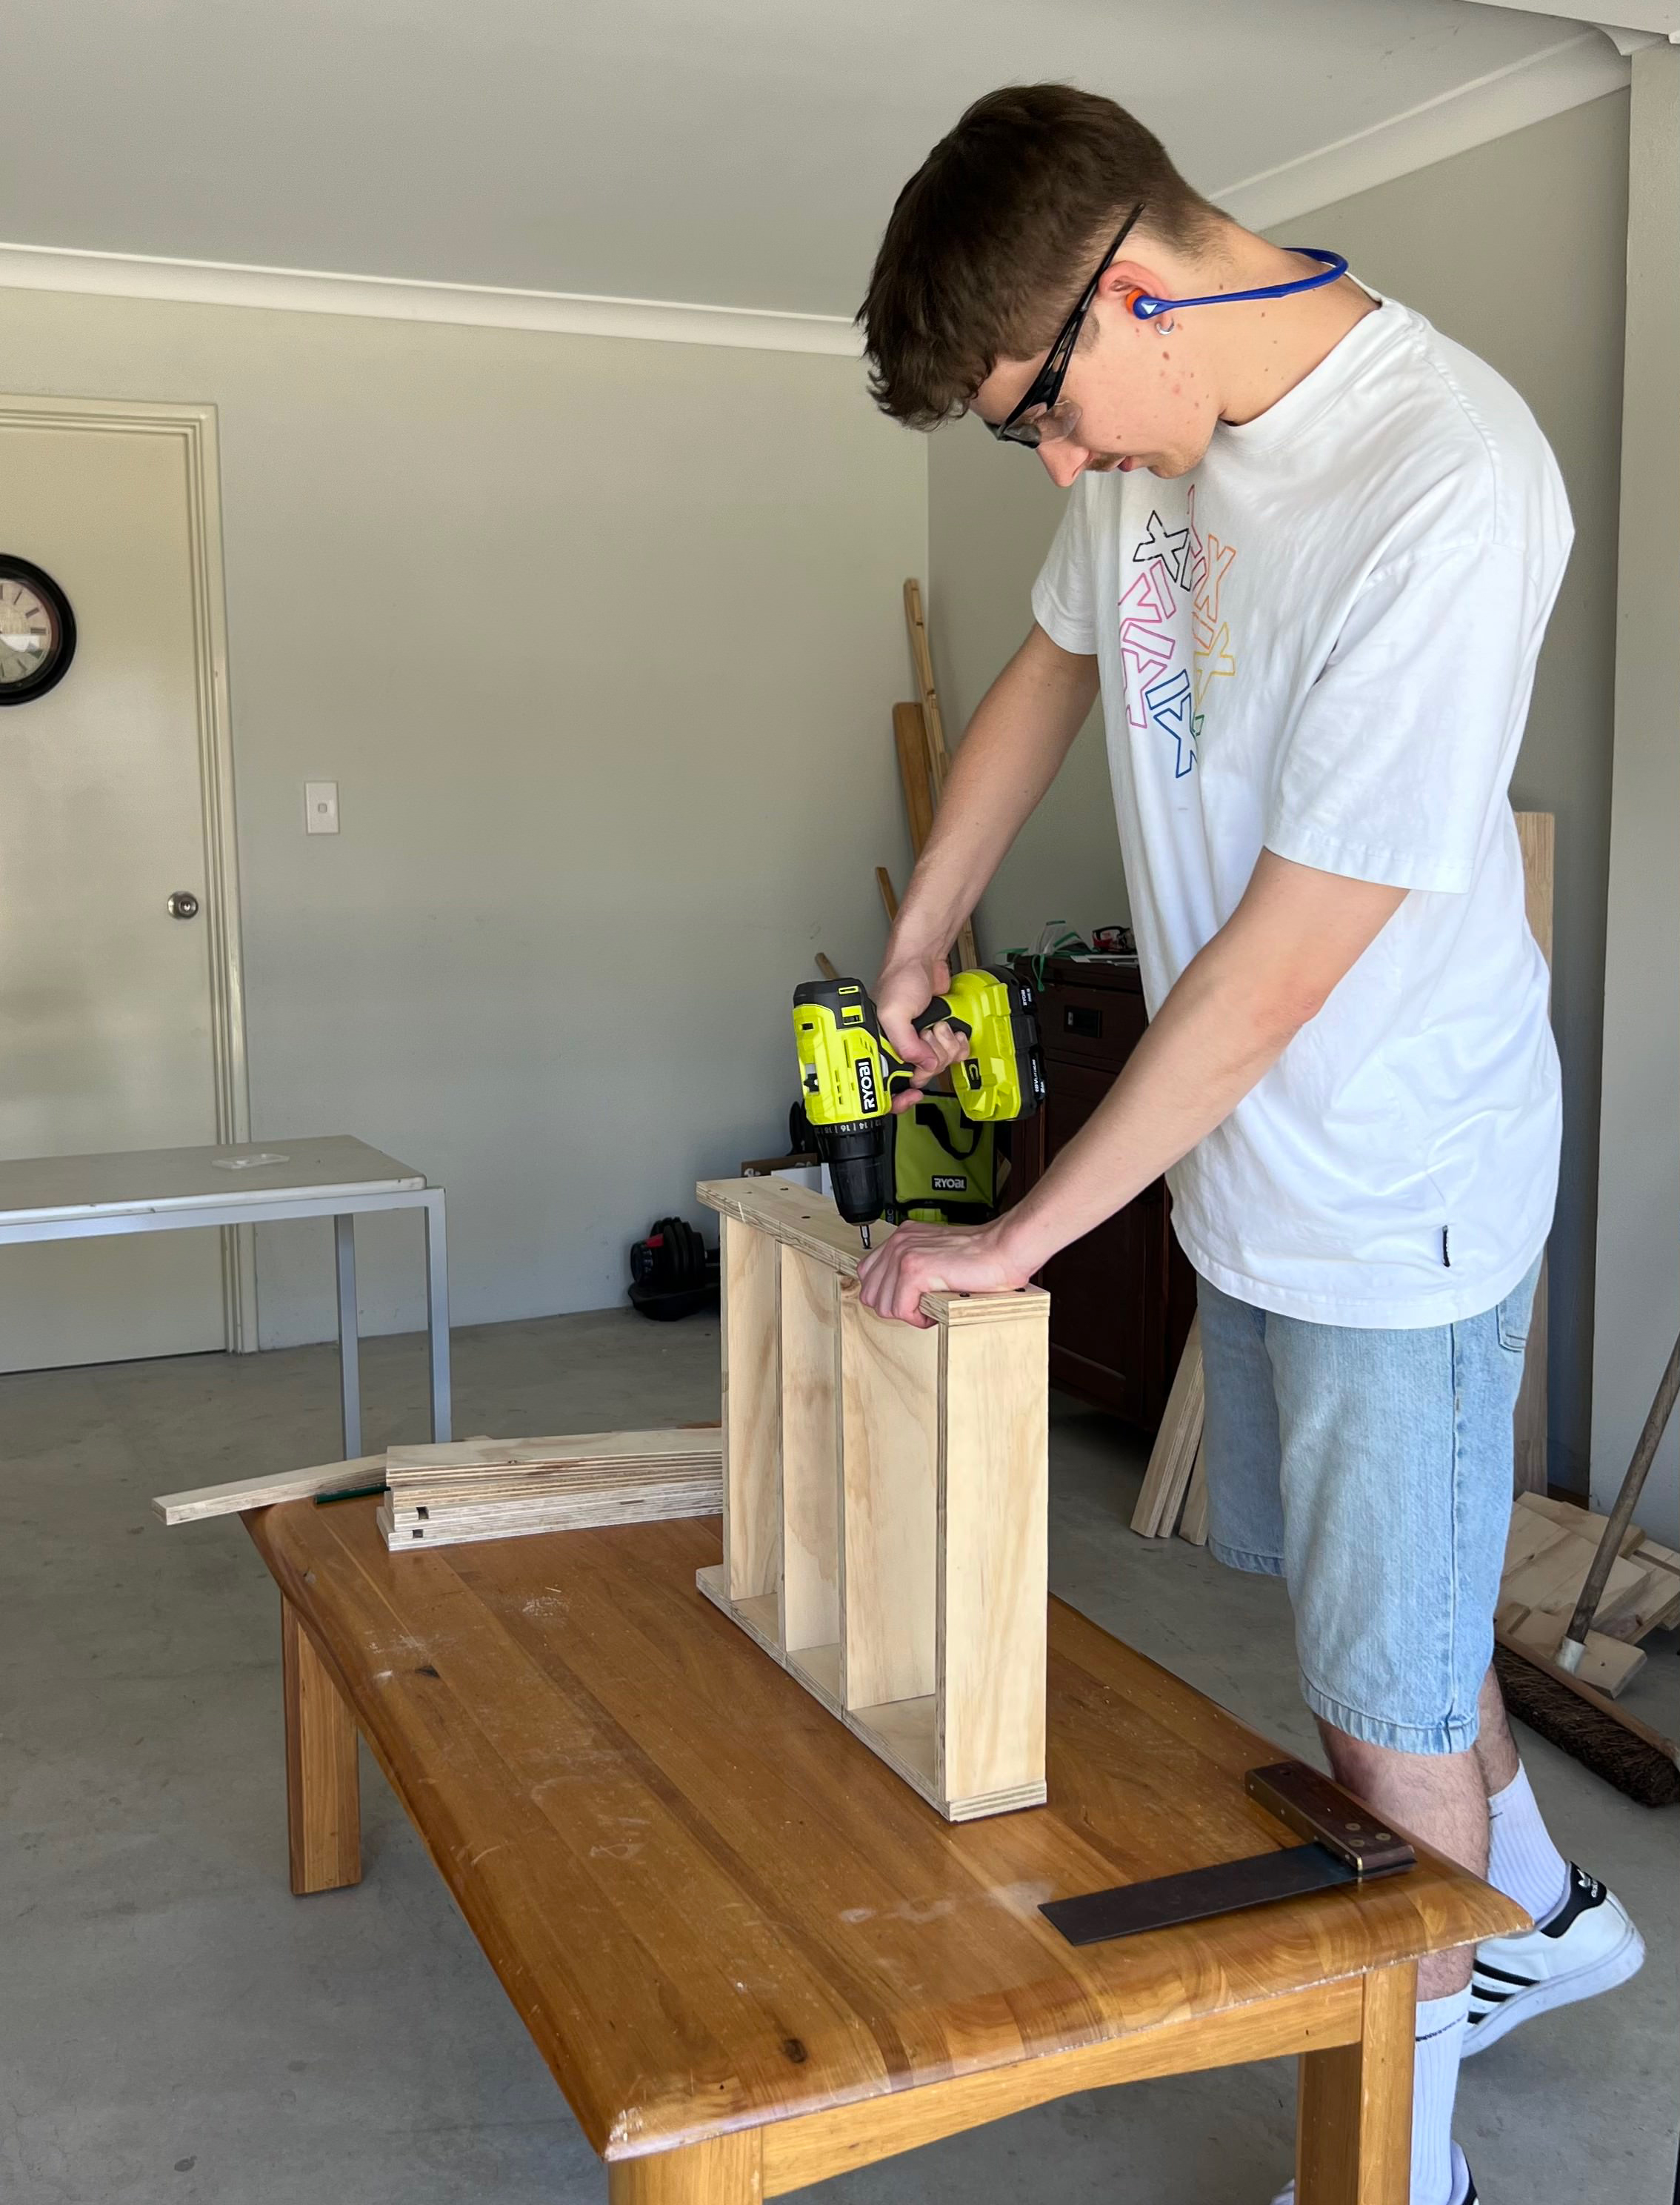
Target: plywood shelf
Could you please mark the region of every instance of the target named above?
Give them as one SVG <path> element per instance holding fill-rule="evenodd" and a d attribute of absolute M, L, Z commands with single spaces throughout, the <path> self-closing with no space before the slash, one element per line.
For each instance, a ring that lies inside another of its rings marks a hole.
<path fill-rule="evenodd" d="M 824 1645 L 789 1650 L 787 1658 L 787 1665 L 832 1711 L 838 1711 L 840 1705 L 840 1647 L 838 1640 Z"/>
<path fill-rule="evenodd" d="M 935 1780 L 937 1760 L 937 1702 L 933 1694 L 885 1703 L 854 1711 L 847 1719 L 853 1731 L 926 1795 Z"/>
<path fill-rule="evenodd" d="M 880 1319 L 862 1305 L 855 1279 L 862 1245 L 828 1199 L 773 1178 L 702 1183 L 699 1198 L 723 1217 L 724 1563 L 699 1575 L 699 1589 L 947 1818 L 959 1821 L 1043 1801 L 1047 1551 L 1048 1297 L 1040 1291 L 923 1297 L 925 1329 Z"/>
<path fill-rule="evenodd" d="M 777 1602 L 775 1594 L 751 1597 L 738 1603 L 738 1618 L 752 1636 L 768 1647 L 779 1651 L 781 1647 Z"/>

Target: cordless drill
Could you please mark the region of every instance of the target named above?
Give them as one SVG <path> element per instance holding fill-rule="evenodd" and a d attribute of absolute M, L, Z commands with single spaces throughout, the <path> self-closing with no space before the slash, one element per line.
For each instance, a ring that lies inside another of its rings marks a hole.
<path fill-rule="evenodd" d="M 893 1098 L 915 1079 L 912 1068 L 902 1063 L 882 1040 L 876 1007 L 860 981 L 840 978 L 804 984 L 794 991 L 793 1016 L 803 1105 L 821 1158 L 828 1168 L 837 1208 L 846 1221 L 858 1226 L 867 1247 L 870 1225 L 886 1213 L 893 1199 L 886 1165 Z M 1006 967 L 962 971 L 913 1022 L 919 1033 L 942 1021 L 968 1040 L 968 1055 L 951 1067 L 954 1092 L 964 1115 L 978 1123 L 1030 1116 L 1043 1101 L 1046 1084 L 1032 990 Z"/>

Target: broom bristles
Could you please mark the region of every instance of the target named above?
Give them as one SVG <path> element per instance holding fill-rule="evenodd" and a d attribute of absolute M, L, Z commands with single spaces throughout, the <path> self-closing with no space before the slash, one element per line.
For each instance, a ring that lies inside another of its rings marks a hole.
<path fill-rule="evenodd" d="M 1495 1649 L 1494 1665 L 1508 1711 L 1635 1802 L 1653 1807 L 1680 1804 L 1680 1768 L 1669 1754 L 1635 1736 L 1618 1722 L 1503 1645 Z"/>

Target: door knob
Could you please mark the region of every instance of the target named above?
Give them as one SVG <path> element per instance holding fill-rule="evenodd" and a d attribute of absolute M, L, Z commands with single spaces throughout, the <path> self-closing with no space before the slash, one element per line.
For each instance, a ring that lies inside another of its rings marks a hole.
<path fill-rule="evenodd" d="M 199 908 L 199 898 L 192 891 L 176 891 L 168 898 L 166 907 L 170 916 L 181 920 L 190 920 L 198 914 Z"/>

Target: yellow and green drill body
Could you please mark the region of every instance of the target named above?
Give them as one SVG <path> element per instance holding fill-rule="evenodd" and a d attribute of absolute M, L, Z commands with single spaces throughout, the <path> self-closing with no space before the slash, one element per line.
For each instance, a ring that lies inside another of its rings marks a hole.
<path fill-rule="evenodd" d="M 793 1017 L 802 1102 L 822 1161 L 828 1165 L 840 1215 L 864 1232 L 892 1207 L 887 1163 L 893 1097 L 912 1082 L 915 1073 L 895 1055 L 882 1037 L 876 1007 L 860 981 L 840 978 L 804 984 L 794 992 Z M 1005 967 L 960 971 L 914 1023 L 918 1032 L 944 1022 L 967 1039 L 968 1055 L 950 1068 L 953 1091 L 962 1113 L 976 1123 L 1010 1120 L 1031 1114 L 1044 1099 L 1044 1079 L 1033 990 Z"/>

